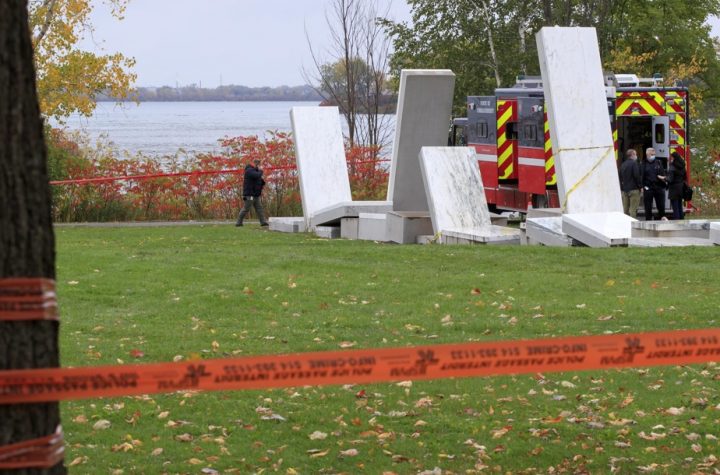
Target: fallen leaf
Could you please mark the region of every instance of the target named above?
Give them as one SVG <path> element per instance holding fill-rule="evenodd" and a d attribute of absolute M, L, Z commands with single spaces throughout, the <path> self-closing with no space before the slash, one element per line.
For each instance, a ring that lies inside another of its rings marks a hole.
<path fill-rule="evenodd" d="M 98 421 L 93 425 L 93 429 L 96 430 L 103 430 L 107 429 L 111 427 L 111 422 L 107 420 L 102 419 Z"/>
<path fill-rule="evenodd" d="M 169 411 L 164 411 L 157 415 L 157 417 L 160 419 L 164 419 L 168 417 L 169 415 Z"/>
<path fill-rule="evenodd" d="M 340 451 L 340 455 L 343 456 L 348 457 L 352 457 L 357 456 L 359 452 L 358 451 L 357 449 L 356 449 L 353 448 L 342 451 Z"/>
<path fill-rule="evenodd" d="M 73 422 L 80 424 L 82 424 L 87 423 L 87 419 L 86 416 L 81 414 L 81 415 L 76 416 L 73 420 Z"/>
<path fill-rule="evenodd" d="M 311 450 L 307 450 L 307 452 L 310 456 L 312 458 L 317 458 L 324 457 L 329 453 L 329 449 L 322 451 L 318 449 L 309 449 Z"/>
<path fill-rule="evenodd" d="M 157 456 L 163 453 L 164 449 L 162 448 L 155 448 L 151 453 L 152 456 Z"/>
<path fill-rule="evenodd" d="M 203 463 L 202 460 L 196 458 L 192 458 L 188 460 L 188 463 L 192 465 L 198 465 Z"/>
<path fill-rule="evenodd" d="M 131 357 L 136 358 L 141 358 L 145 355 L 143 351 L 138 349 L 131 349 L 129 353 Z"/>
<path fill-rule="evenodd" d="M 189 442 L 193 440 L 194 438 L 191 434 L 187 433 L 185 433 L 175 436 L 175 440 L 177 440 L 183 442 Z"/>
<path fill-rule="evenodd" d="M 68 465 L 69 466 L 76 466 L 86 462 L 87 461 L 87 457 L 84 457 L 80 456 L 82 457 L 77 457 L 71 461 Z"/>
<path fill-rule="evenodd" d="M 350 348 L 355 346 L 356 344 L 356 342 L 352 342 L 344 341 L 339 344 L 340 349 L 341 348 Z"/>
<path fill-rule="evenodd" d="M 470 291 L 471 295 L 479 295 L 483 292 L 481 290 L 477 288 L 474 288 Z"/>
<path fill-rule="evenodd" d="M 512 426 L 506 426 L 500 429 L 490 431 L 493 439 L 498 439 L 503 437 L 504 436 L 511 430 Z"/>
<path fill-rule="evenodd" d="M 323 440 L 327 437 L 327 433 L 326 433 L 319 431 L 315 431 L 309 436 L 310 440 Z"/>

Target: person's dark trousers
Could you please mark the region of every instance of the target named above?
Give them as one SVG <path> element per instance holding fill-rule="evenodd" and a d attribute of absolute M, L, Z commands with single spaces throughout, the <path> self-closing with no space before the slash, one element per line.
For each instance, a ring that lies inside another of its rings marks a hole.
<path fill-rule="evenodd" d="M 673 210 L 673 219 L 676 220 L 680 220 L 684 219 L 684 209 L 682 199 L 679 199 L 675 200 L 670 200 L 671 205 Z"/>
<path fill-rule="evenodd" d="M 261 226 L 267 226 L 267 221 L 266 221 L 260 197 L 246 196 L 248 197 L 243 197 L 244 204 L 242 209 L 239 214 L 236 225 L 241 226 L 243 225 L 243 221 L 248 212 L 250 212 L 251 208 L 254 207 L 257 217 L 260 222 Z"/>
<path fill-rule="evenodd" d="M 644 190 L 643 197 L 645 212 L 645 221 L 653 220 L 653 215 L 652 211 L 653 207 L 653 199 L 658 211 L 658 221 L 665 215 L 665 193 L 663 188 L 652 188 L 648 190 Z"/>

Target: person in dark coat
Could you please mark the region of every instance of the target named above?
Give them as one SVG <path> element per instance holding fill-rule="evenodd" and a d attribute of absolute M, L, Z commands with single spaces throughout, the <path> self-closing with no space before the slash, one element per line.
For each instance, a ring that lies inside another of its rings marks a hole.
<path fill-rule="evenodd" d="M 235 226 L 243 226 L 243 219 L 253 206 L 261 226 L 268 226 L 261 202 L 261 196 L 265 182 L 263 178 L 263 171 L 259 168 L 260 160 L 255 158 L 254 164 L 249 164 L 245 167 L 243 183 L 243 207 L 239 214 Z"/>
<path fill-rule="evenodd" d="M 641 171 L 640 166 L 637 161 L 637 152 L 633 149 L 626 150 L 626 160 L 620 165 L 619 174 L 622 196 L 623 209 L 625 214 L 637 219 L 637 212 L 640 202 L 640 196 L 642 187 L 641 182 Z"/>
<path fill-rule="evenodd" d="M 655 150 L 649 147 L 646 151 L 646 159 L 643 163 L 642 170 L 642 176 L 643 196 L 645 215 L 645 220 L 653 220 L 653 199 L 658 211 L 658 220 L 664 218 L 665 214 L 665 188 L 666 180 L 665 171 L 662 164 L 655 156 Z"/>
<path fill-rule="evenodd" d="M 667 178 L 668 186 L 668 195 L 673 211 L 673 220 L 684 220 L 683 193 L 683 186 L 687 178 L 684 159 L 676 152 L 672 152 L 670 156 L 670 164 Z"/>

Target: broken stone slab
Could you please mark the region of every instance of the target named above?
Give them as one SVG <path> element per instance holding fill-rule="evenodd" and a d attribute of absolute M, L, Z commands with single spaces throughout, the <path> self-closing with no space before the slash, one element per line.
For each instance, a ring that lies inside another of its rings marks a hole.
<path fill-rule="evenodd" d="M 391 210 L 392 205 L 386 201 L 349 201 L 336 203 L 326 208 L 315 211 L 314 215 L 309 220 L 309 225 L 311 228 L 315 226 L 333 224 L 339 224 L 342 218 L 354 217 L 358 218 L 360 213 L 385 213 Z"/>
<path fill-rule="evenodd" d="M 269 220 L 269 230 L 273 231 L 289 233 L 297 233 L 306 232 L 307 229 L 304 217 L 271 217 Z"/>
<path fill-rule="evenodd" d="M 562 232 L 583 244 L 590 247 L 605 247 L 626 246 L 631 235 L 631 223 L 637 220 L 620 212 L 610 212 L 608 213 L 583 213 L 563 214 L 562 219 Z"/>
<path fill-rule="evenodd" d="M 386 213 L 360 213 L 358 220 L 358 239 L 363 240 L 367 240 L 383 242 L 388 241 L 387 234 Z"/>

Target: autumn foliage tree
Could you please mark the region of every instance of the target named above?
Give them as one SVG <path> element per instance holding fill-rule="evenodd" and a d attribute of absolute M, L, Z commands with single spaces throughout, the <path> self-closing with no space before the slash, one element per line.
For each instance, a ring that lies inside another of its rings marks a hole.
<path fill-rule="evenodd" d="M 78 44 L 87 35 L 92 35 L 94 31 L 89 19 L 93 8 L 92 0 L 30 0 L 28 7 L 37 74 L 37 87 L 41 110 L 46 117 L 62 118 L 77 113 L 87 116 L 91 115 L 96 105 L 95 96 L 102 91 L 115 98 L 128 98 L 132 93 L 132 85 L 136 77 L 131 71 L 136 61 L 119 53 L 107 54 L 97 54 L 79 49 Z M 121 19 L 129 0 L 107 0 L 115 17 Z"/>

